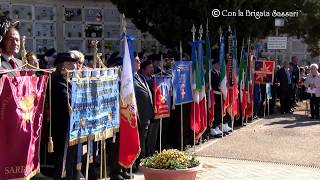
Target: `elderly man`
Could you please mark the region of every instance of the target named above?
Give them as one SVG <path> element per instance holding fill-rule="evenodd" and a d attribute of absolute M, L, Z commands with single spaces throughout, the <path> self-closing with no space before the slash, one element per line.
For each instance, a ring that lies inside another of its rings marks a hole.
<path fill-rule="evenodd" d="M 318 65 L 316 64 L 311 64 L 310 68 L 311 72 L 307 77 L 304 84 L 307 89 L 307 92 L 310 93 L 310 103 L 311 119 L 319 119 L 319 110 L 320 92 L 320 75 L 318 71 Z"/>

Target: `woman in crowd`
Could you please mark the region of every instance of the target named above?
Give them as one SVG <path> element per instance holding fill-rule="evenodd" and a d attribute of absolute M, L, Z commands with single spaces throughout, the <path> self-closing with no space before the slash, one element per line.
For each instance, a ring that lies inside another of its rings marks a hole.
<path fill-rule="evenodd" d="M 30 66 L 28 67 L 30 68 L 39 68 L 39 61 L 36 54 L 34 52 L 30 51 L 26 54 L 26 58 L 29 65 L 32 65 Z"/>
<path fill-rule="evenodd" d="M 80 179 L 80 171 L 76 170 L 76 166 L 77 146 L 68 146 L 68 139 L 70 112 L 70 100 L 71 88 L 70 84 L 67 80 L 67 71 L 76 69 L 82 65 L 83 61 L 83 57 L 82 53 L 78 52 L 59 53 L 56 58 L 54 63 L 56 70 L 52 76 L 52 98 L 52 136 L 54 144 L 54 154 L 53 152 L 54 160 L 54 175 L 53 179 L 61 179 L 63 168 L 63 162 L 66 166 L 66 175 L 67 179 Z"/>
<path fill-rule="evenodd" d="M 311 64 L 310 67 L 310 73 L 307 77 L 304 84 L 307 89 L 307 91 L 310 95 L 310 103 L 311 119 L 319 119 L 319 110 L 320 92 L 320 76 L 318 70 L 318 65 L 316 64 Z"/>

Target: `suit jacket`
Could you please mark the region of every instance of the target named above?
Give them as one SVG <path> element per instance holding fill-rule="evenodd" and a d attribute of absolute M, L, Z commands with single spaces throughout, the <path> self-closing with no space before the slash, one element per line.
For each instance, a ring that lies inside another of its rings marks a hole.
<path fill-rule="evenodd" d="M 139 114 L 138 120 L 142 123 L 153 118 L 154 114 L 153 108 L 152 95 L 150 90 L 146 81 L 141 75 L 137 74 L 135 74 L 134 80 L 134 84 L 136 100 L 138 109 L 138 116 Z"/>
<path fill-rule="evenodd" d="M 212 77 L 211 83 L 213 90 L 216 91 L 221 92 L 219 86 L 220 88 L 220 79 L 221 73 L 217 71 L 216 71 L 213 69 L 211 73 L 211 79 Z M 219 102 L 214 104 L 216 105 L 214 106 L 221 106 L 220 99 L 221 101 L 221 94 L 218 94 L 214 93 L 214 97 L 216 102 Z M 219 110 L 218 114 L 219 114 L 221 110 Z"/>
<path fill-rule="evenodd" d="M 299 76 L 300 72 L 299 71 L 299 67 L 297 65 L 293 65 L 292 74 L 292 79 L 294 84 L 297 84 L 299 80 Z"/>
<path fill-rule="evenodd" d="M 282 67 L 283 68 L 279 69 L 276 75 L 276 81 L 280 83 L 280 92 L 282 93 L 286 93 L 287 89 L 288 91 L 289 86 L 288 82 L 288 78 L 284 68 Z"/>
<path fill-rule="evenodd" d="M 211 84 L 213 89 L 216 91 L 220 91 L 219 87 L 220 85 L 220 72 L 218 72 L 213 69 L 212 72 L 211 76 L 212 78 Z"/>
<path fill-rule="evenodd" d="M 5 55 L 1 55 L 1 63 L 0 70 L 12 70 L 13 68 L 9 62 L 8 62 L 6 57 L 3 56 Z M 22 66 L 22 61 L 19 59 L 15 58 L 13 59 L 17 66 L 18 67 Z M 11 73 L 7 73 L 12 76 L 16 76 L 17 74 L 14 72 L 9 72 Z"/>

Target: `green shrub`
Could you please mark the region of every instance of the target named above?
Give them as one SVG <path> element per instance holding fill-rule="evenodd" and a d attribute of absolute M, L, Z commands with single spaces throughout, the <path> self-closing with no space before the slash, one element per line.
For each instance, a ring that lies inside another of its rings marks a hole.
<path fill-rule="evenodd" d="M 197 160 L 196 160 L 194 156 L 192 156 L 185 152 L 177 150 L 178 149 L 170 149 L 168 150 L 164 150 L 160 153 L 157 153 L 141 160 L 141 165 L 149 168 L 162 169 L 183 169 L 195 167 L 199 165 L 201 163 Z"/>

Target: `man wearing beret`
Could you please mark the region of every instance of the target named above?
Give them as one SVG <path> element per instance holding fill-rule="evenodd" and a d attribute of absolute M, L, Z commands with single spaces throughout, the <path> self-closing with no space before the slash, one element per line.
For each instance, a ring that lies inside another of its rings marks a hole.
<path fill-rule="evenodd" d="M 71 86 L 67 79 L 67 72 L 79 68 L 79 64 L 83 63 L 82 55 L 79 53 L 69 52 L 67 53 L 58 53 L 54 63 L 56 70 L 53 74 L 52 79 L 52 89 L 51 93 L 52 105 L 52 136 L 54 144 L 53 162 L 54 166 L 54 179 L 61 179 L 63 163 L 63 159 L 65 152 L 65 147 L 68 147 L 66 159 L 66 175 L 67 179 L 80 179 L 80 172 L 76 168 L 77 146 L 68 146 L 67 142 L 67 138 L 69 130 L 68 127 L 70 116 L 69 104 L 70 100 L 68 94 L 71 94 Z"/>

